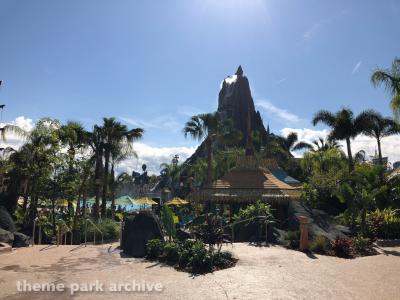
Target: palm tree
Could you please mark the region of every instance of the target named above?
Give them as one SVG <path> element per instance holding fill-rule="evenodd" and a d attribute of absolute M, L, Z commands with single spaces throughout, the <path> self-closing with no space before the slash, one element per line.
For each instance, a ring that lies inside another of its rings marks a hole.
<path fill-rule="evenodd" d="M 362 118 L 368 121 L 368 125 L 364 129 L 363 133 L 368 136 L 376 139 L 378 148 L 379 162 L 382 166 L 383 160 L 382 162 L 381 140 L 385 137 L 396 134 L 400 133 L 400 129 L 398 125 L 395 121 L 390 118 L 384 118 L 379 112 L 372 110 L 367 110 L 361 114 Z"/>
<path fill-rule="evenodd" d="M 89 135 L 89 144 L 91 147 L 93 152 L 95 167 L 94 179 L 95 191 L 95 204 L 93 208 L 93 213 L 96 220 L 99 216 L 100 200 L 102 183 L 101 185 L 102 174 L 104 169 L 103 166 L 103 134 L 101 128 L 97 125 L 95 125 L 92 132 Z"/>
<path fill-rule="evenodd" d="M 378 86 L 382 84 L 384 85 L 386 89 L 391 93 L 392 99 L 390 105 L 393 111 L 396 120 L 399 121 L 400 119 L 400 58 L 395 58 L 390 69 L 382 69 L 378 68 L 372 73 L 371 80 L 374 86 Z"/>
<path fill-rule="evenodd" d="M 2 141 L 6 141 L 6 135 L 8 134 L 12 134 L 21 137 L 27 137 L 27 132 L 19 127 L 15 125 L 8 124 L 0 128 L 0 138 Z"/>
<path fill-rule="evenodd" d="M 125 147 L 131 147 L 130 143 L 141 138 L 143 134 L 144 130 L 139 128 L 128 130 L 127 126 L 120 123 L 113 118 L 103 118 L 103 125 L 101 129 L 103 139 L 104 159 L 104 171 L 103 184 L 102 203 L 101 212 L 104 217 L 106 214 L 106 203 L 108 195 L 109 179 L 109 172 L 110 162 L 111 156 L 113 152 L 118 152 L 119 149 Z"/>
<path fill-rule="evenodd" d="M 346 140 L 348 158 L 349 170 L 350 172 L 354 170 L 354 165 L 352 153 L 351 148 L 351 140 L 361 133 L 364 129 L 365 125 L 365 120 L 360 116 L 354 117 L 353 113 L 350 109 L 344 108 L 334 113 L 325 110 L 321 110 L 316 113 L 312 121 L 314 126 L 321 122 L 327 125 L 332 129 L 328 137 L 330 141 L 331 140 Z"/>
<path fill-rule="evenodd" d="M 311 151 L 312 152 L 317 152 L 326 151 L 330 149 L 339 149 L 341 146 L 337 141 L 326 139 L 319 137 L 319 138 L 313 141 L 312 140 L 311 146 L 312 144 L 313 148 Z"/>
<path fill-rule="evenodd" d="M 291 132 L 285 137 L 279 137 L 280 142 L 282 146 L 285 150 L 289 152 L 291 151 L 304 150 L 304 149 L 309 150 L 313 149 L 312 145 L 306 142 L 298 142 L 298 136 L 296 132 Z"/>
<path fill-rule="evenodd" d="M 204 139 L 207 153 L 207 185 L 211 185 L 213 179 L 212 172 L 212 166 L 213 146 L 214 142 L 218 141 L 222 143 L 226 143 L 230 141 L 235 138 L 236 134 L 232 127 L 232 122 L 229 120 L 222 120 L 219 114 L 216 112 L 214 113 L 200 114 L 192 117 L 185 125 L 183 131 L 186 138 L 189 134 L 193 139 L 200 141 Z"/>

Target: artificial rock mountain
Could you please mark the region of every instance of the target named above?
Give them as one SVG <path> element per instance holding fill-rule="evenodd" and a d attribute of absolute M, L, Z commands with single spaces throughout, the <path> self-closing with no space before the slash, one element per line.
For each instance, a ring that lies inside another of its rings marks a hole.
<path fill-rule="evenodd" d="M 247 77 L 243 75 L 243 71 L 240 65 L 235 74 L 227 77 L 223 80 L 218 99 L 218 109 L 217 111 L 221 116 L 223 118 L 232 120 L 234 128 L 242 134 L 242 140 L 238 146 L 244 147 L 248 138 L 249 126 L 250 124 L 250 132 L 258 132 L 263 144 L 266 142 L 268 135 L 263 123 L 259 111 L 256 111 L 250 88 L 249 82 Z M 206 156 L 205 146 L 204 141 L 197 149 L 193 155 L 188 160 L 189 163 L 193 162 L 198 158 Z"/>

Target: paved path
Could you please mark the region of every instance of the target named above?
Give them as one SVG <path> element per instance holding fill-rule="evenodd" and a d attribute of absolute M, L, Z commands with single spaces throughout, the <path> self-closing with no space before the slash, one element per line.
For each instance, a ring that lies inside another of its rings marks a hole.
<path fill-rule="evenodd" d="M 163 287 L 162 292 L 79 292 L 71 298 L 76 299 L 135 299 L 139 298 L 162 299 L 331 299 L 400 299 L 400 248 L 385 248 L 386 254 L 349 260 L 323 256 L 310 257 L 300 252 L 288 250 L 279 246 L 265 247 L 256 247 L 245 244 L 235 244 L 229 247 L 240 259 L 236 267 L 208 274 L 194 277 L 186 273 L 177 271 L 168 266 L 144 261 L 139 259 L 121 257 L 120 253 L 111 245 L 81 247 L 73 246 L 38 246 L 16 250 L 11 253 L 0 255 L 0 299 L 70 299 L 71 284 L 85 284 L 92 283 L 96 280 L 104 284 L 104 289 L 115 283 L 142 283 L 153 284 L 160 283 Z M 17 292 L 16 282 L 24 280 L 28 283 L 57 283 L 66 287 L 65 291 L 56 293 L 48 292 Z"/>

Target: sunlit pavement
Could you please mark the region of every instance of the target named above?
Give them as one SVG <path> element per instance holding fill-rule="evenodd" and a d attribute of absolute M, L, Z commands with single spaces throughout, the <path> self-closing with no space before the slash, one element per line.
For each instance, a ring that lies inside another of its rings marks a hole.
<path fill-rule="evenodd" d="M 348 260 L 323 256 L 308 256 L 300 252 L 288 250 L 279 246 L 257 247 L 239 243 L 225 248 L 234 252 L 239 259 L 238 264 L 233 268 L 215 272 L 211 274 L 195 276 L 174 270 L 170 266 L 122 256 L 114 244 L 99 246 L 39 246 L 14 250 L 9 253 L 0 254 L 0 298 L 5 299 L 101 299 L 105 298 L 120 299 L 148 298 L 153 299 L 397 299 L 400 294 L 400 248 L 384 248 L 385 254 Z M 22 291 L 33 287 L 36 282 L 40 291 Z M 64 287 L 62 291 L 46 291 L 52 287 L 57 287 Z M 161 288 L 158 292 L 156 287 Z"/>

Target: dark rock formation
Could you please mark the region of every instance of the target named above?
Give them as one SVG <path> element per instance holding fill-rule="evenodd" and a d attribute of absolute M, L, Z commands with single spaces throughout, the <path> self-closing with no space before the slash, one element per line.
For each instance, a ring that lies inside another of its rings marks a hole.
<path fill-rule="evenodd" d="M 4 229 L 0 228 L 0 242 L 6 243 L 12 245 L 14 240 L 14 234 L 11 232 Z"/>
<path fill-rule="evenodd" d="M 24 234 L 23 233 L 15 232 L 14 235 L 13 247 L 15 248 L 18 247 L 27 247 L 30 245 L 31 241 L 31 237 Z"/>
<path fill-rule="evenodd" d="M 146 254 L 146 245 L 149 240 L 154 239 L 163 239 L 163 235 L 161 229 L 160 223 L 154 214 L 150 212 L 144 211 L 132 216 L 130 216 L 125 219 L 125 223 L 122 234 L 121 248 L 125 254 L 135 257 L 144 257 Z"/>
<path fill-rule="evenodd" d="M 14 222 L 12 218 L 8 212 L 4 207 L 0 207 L 0 228 L 1 228 L 8 231 L 13 232 L 15 231 L 15 226 Z"/>
<path fill-rule="evenodd" d="M 267 140 L 267 132 L 265 128 L 259 111 L 256 111 L 249 84 L 247 77 L 243 75 L 243 70 L 240 65 L 235 75 L 229 76 L 224 79 L 219 95 L 218 102 L 218 112 L 223 119 L 225 118 L 232 120 L 234 128 L 242 134 L 242 140 L 238 146 L 245 147 L 248 139 L 248 125 L 250 125 L 250 132 L 259 132 L 263 144 L 265 144 Z M 202 143 L 191 157 L 187 161 L 188 163 L 192 163 L 198 158 L 206 157 L 206 148 L 204 143 Z M 215 145 L 214 150 L 218 150 L 218 145 Z"/>
<path fill-rule="evenodd" d="M 243 138 L 241 146 L 244 146 L 247 139 L 248 130 L 247 128 L 249 122 L 252 132 L 258 131 L 265 142 L 266 136 L 266 130 L 263 124 L 260 112 L 255 110 L 254 102 L 252 97 L 248 79 L 244 74 L 240 65 L 235 75 L 229 76 L 223 81 L 218 100 L 218 112 L 225 118 L 232 119 L 235 129 L 242 133 Z"/>

